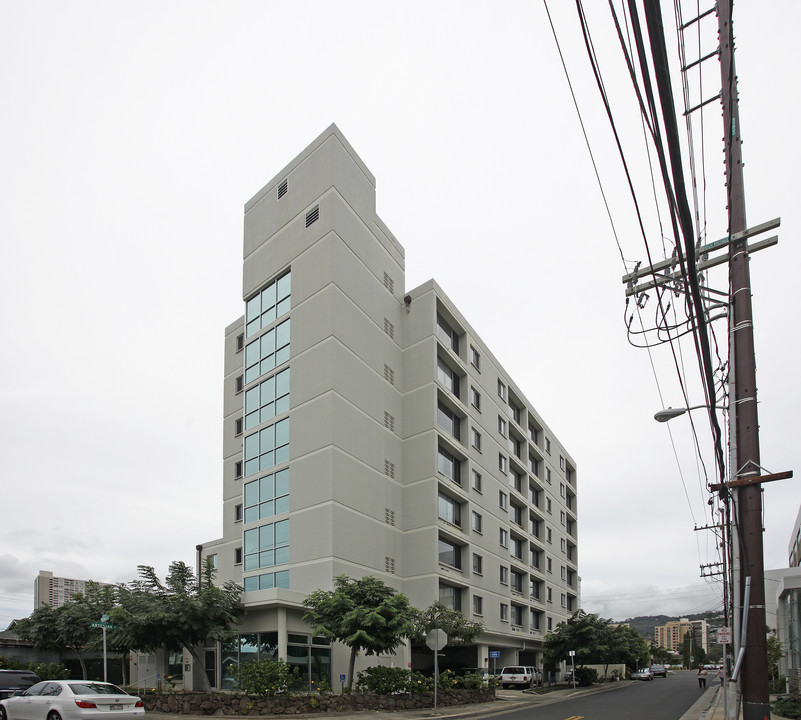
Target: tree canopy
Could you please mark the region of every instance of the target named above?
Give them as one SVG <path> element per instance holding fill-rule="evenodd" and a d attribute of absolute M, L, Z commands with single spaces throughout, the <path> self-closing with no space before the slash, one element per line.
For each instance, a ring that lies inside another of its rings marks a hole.
<path fill-rule="evenodd" d="M 627 626 L 613 624 L 612 620 L 602 618 L 579 609 L 565 622 L 559 623 L 554 631 L 545 636 L 545 657 L 547 662 L 557 663 L 568 659 L 570 651 L 575 651 L 575 661 L 577 665 L 592 664 L 608 665 L 615 663 L 624 663 L 631 669 L 649 663 L 649 648 L 644 638 L 635 630 Z"/>
<path fill-rule="evenodd" d="M 21 638 L 30 642 L 39 650 L 52 650 L 62 653 L 67 649 L 74 651 L 80 663 L 83 679 L 87 679 L 86 653 L 99 648 L 102 641 L 102 631 L 91 627 L 91 623 L 100 620 L 103 613 L 111 609 L 115 601 L 115 588 L 90 581 L 86 584 L 85 593 L 76 595 L 69 601 L 55 608 L 46 604 L 35 609 L 29 617 L 19 621 L 15 625 L 14 630 Z"/>
<path fill-rule="evenodd" d="M 306 610 L 302 619 L 312 626 L 312 633 L 339 641 L 351 648 L 348 676 L 348 687 L 352 688 L 356 654 L 361 650 L 367 655 L 392 652 L 407 637 L 413 632 L 416 612 L 409 602 L 408 598 L 375 577 L 366 576 L 358 580 L 342 575 L 334 578 L 334 590 L 316 590 L 302 602 Z"/>
<path fill-rule="evenodd" d="M 706 653 L 701 645 L 696 638 L 695 633 L 695 629 L 691 628 L 685 635 L 682 642 L 682 661 L 684 666 L 688 668 L 699 667 L 707 661 Z"/>
<path fill-rule="evenodd" d="M 120 626 L 119 632 L 127 647 L 148 651 L 164 648 L 178 652 L 185 648 L 192 656 L 198 667 L 203 667 L 203 661 L 196 647 L 205 641 L 222 639 L 236 624 L 242 611 L 240 600 L 241 587 L 232 582 L 227 582 L 221 588 L 213 583 L 214 570 L 209 561 L 204 568 L 200 578 L 196 578 L 191 568 L 182 562 L 172 562 L 164 583 L 160 581 L 153 568 L 148 566 L 138 566 L 140 579 L 119 587 L 119 605 L 110 612 L 111 620 Z M 202 673 L 205 691 L 212 692 L 206 674 Z"/>
<path fill-rule="evenodd" d="M 428 632 L 433 629 L 442 629 L 447 636 L 449 644 L 470 644 L 484 629 L 483 623 L 469 620 L 460 612 L 452 609 L 439 602 L 435 602 L 427 608 L 421 611 L 416 611 L 413 624 L 413 629 L 410 636 L 415 642 L 423 642 Z"/>

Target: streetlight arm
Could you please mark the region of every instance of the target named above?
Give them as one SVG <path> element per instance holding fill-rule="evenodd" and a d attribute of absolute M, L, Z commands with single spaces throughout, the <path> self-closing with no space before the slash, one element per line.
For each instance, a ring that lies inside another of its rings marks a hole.
<path fill-rule="evenodd" d="M 675 408 L 669 407 L 665 409 L 658 411 L 654 414 L 654 419 L 658 422 L 664 423 L 689 411 L 702 408 L 726 409 L 720 406 L 698 405 L 684 408 Z"/>

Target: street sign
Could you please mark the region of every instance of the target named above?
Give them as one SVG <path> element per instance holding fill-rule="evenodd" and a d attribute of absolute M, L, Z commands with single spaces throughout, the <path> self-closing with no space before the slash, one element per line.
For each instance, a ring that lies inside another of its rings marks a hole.
<path fill-rule="evenodd" d="M 720 644 L 731 644 L 732 640 L 732 631 L 730 627 L 723 627 L 717 629 L 717 642 Z"/>
<path fill-rule="evenodd" d="M 489 651 L 489 657 L 493 659 L 495 659 L 500 657 L 500 651 Z"/>
<path fill-rule="evenodd" d="M 110 629 L 117 629 L 120 627 L 116 624 L 105 622 L 93 622 L 89 625 L 93 628 Z"/>

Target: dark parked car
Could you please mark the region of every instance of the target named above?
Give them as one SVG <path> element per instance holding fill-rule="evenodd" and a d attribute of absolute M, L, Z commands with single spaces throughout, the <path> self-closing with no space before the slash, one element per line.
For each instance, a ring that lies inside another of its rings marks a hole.
<path fill-rule="evenodd" d="M 667 677 L 667 671 L 665 666 L 660 664 L 652 664 L 650 669 L 654 677 Z"/>
<path fill-rule="evenodd" d="M 0 700 L 9 697 L 19 690 L 24 690 L 41 681 L 34 672 L 27 670 L 12 670 L 2 669 L 0 672 Z"/>

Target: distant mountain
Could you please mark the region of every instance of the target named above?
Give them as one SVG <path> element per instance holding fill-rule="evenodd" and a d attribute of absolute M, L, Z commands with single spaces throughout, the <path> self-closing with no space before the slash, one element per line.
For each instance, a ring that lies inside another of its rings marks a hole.
<path fill-rule="evenodd" d="M 654 629 L 656 626 L 663 625 L 672 620 L 678 619 L 664 615 L 654 615 L 652 616 L 640 616 L 628 619 L 624 621 L 649 641 L 653 639 L 654 635 Z"/>

